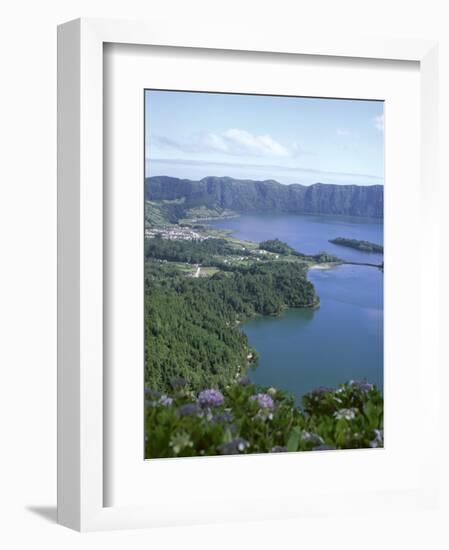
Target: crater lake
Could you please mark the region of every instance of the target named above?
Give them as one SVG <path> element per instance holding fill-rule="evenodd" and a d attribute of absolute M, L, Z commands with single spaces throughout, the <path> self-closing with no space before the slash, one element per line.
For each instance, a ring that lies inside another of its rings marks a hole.
<path fill-rule="evenodd" d="M 287 309 L 278 317 L 259 317 L 242 324 L 242 329 L 259 355 L 258 364 L 247 373 L 253 382 L 266 386 L 275 386 L 294 394 L 299 402 L 302 395 L 320 386 L 335 386 L 346 381 L 365 379 L 383 391 L 383 272 L 377 268 L 358 265 L 341 265 L 330 269 L 312 268 L 308 270 L 308 277 L 315 287 L 320 299 L 320 306 L 317 310 L 305 309 Z M 244 215 L 234 218 L 209 221 L 211 227 L 232 231 L 232 235 L 241 239 L 256 242 L 278 238 L 298 251 L 308 254 L 314 254 L 325 251 L 347 261 L 379 264 L 383 262 L 383 254 L 366 252 L 330 243 L 329 239 L 340 237 L 368 241 L 383 245 L 383 220 L 353 217 L 277 214 Z"/>

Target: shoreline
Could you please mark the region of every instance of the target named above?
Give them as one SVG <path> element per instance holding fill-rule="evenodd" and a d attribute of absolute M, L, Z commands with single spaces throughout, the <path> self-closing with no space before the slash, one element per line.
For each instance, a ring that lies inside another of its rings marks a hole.
<path fill-rule="evenodd" d="M 228 219 L 234 219 L 240 217 L 240 215 L 238 214 L 228 214 L 230 215 L 216 216 L 212 216 L 200 218 L 188 218 L 182 219 L 178 222 L 183 223 L 196 223 L 210 221 L 216 221 Z"/>
<path fill-rule="evenodd" d="M 327 270 L 332 269 L 339 266 L 343 264 L 343 262 L 336 262 L 334 263 L 317 263 L 310 265 L 307 269 Z"/>

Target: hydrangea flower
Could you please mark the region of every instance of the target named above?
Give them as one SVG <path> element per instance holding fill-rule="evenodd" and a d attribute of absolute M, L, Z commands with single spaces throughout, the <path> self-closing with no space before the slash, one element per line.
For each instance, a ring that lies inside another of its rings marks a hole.
<path fill-rule="evenodd" d="M 272 387 L 270 387 L 267 391 L 267 392 L 270 396 L 274 396 L 278 393 L 277 392 L 276 388 Z"/>
<path fill-rule="evenodd" d="M 338 411 L 334 413 L 334 416 L 337 420 L 342 419 L 349 420 L 353 420 L 355 417 L 357 410 L 358 409 L 352 408 L 343 408 L 338 410 Z"/>
<path fill-rule="evenodd" d="M 237 454 L 240 452 L 242 452 L 249 447 L 249 442 L 242 438 L 236 438 L 223 444 L 218 447 L 219 452 L 224 455 L 233 454 Z"/>
<path fill-rule="evenodd" d="M 362 391 L 366 391 L 367 392 L 372 390 L 374 386 L 366 381 L 367 380 L 356 381 L 352 380 L 349 382 L 349 386 L 354 387 Z"/>
<path fill-rule="evenodd" d="M 215 389 L 207 389 L 202 391 L 201 391 L 198 397 L 198 401 L 202 407 L 216 407 L 222 405 L 224 401 L 224 397 L 220 391 Z"/>
<path fill-rule="evenodd" d="M 382 447 L 383 445 L 383 430 L 377 429 L 373 429 L 375 435 L 374 439 L 370 442 L 370 446 L 371 448 L 375 448 Z"/>
<path fill-rule="evenodd" d="M 197 403 L 188 403 L 178 407 L 178 412 L 181 417 L 190 416 L 196 416 L 201 414 L 201 411 Z"/>
<path fill-rule="evenodd" d="M 251 383 L 248 377 L 244 376 L 240 377 L 239 377 L 237 381 L 239 385 L 249 385 Z"/>
<path fill-rule="evenodd" d="M 172 435 L 171 439 L 169 444 L 173 451 L 176 455 L 180 453 L 183 449 L 194 446 L 192 442 L 188 433 L 183 431 Z"/>
<path fill-rule="evenodd" d="M 173 403 L 173 399 L 170 397 L 166 395 L 162 395 L 159 400 L 159 403 L 164 406 L 168 407 L 169 406 Z"/>
<path fill-rule="evenodd" d="M 270 410 L 274 408 L 274 402 L 271 396 L 267 394 L 265 394 L 259 393 L 259 394 L 251 396 L 249 400 L 256 401 L 258 405 L 261 409 L 270 409 Z"/>

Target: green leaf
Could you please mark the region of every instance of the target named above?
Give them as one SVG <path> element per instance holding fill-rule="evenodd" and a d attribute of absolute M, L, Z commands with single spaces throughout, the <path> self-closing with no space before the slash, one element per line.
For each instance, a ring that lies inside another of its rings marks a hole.
<path fill-rule="evenodd" d="M 300 440 L 301 436 L 301 429 L 297 426 L 293 427 L 290 433 L 287 443 L 287 450 L 290 452 L 294 452 L 298 450 Z"/>
<path fill-rule="evenodd" d="M 231 432 L 230 429 L 227 428 L 224 433 L 223 436 L 223 442 L 225 443 L 229 443 L 232 439 L 233 437 Z"/>
<path fill-rule="evenodd" d="M 365 413 L 368 419 L 370 427 L 375 428 L 378 426 L 379 420 L 380 412 L 376 406 L 376 405 L 369 401 L 365 406 Z"/>

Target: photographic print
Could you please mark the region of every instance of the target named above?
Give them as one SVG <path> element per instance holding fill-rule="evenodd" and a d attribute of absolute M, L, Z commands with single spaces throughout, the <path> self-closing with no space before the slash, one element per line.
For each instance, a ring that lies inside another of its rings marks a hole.
<path fill-rule="evenodd" d="M 382 101 L 159 90 L 145 90 L 145 220 L 144 225 L 145 459 L 353 449 L 383 448 L 383 257 L 384 105 Z"/>

